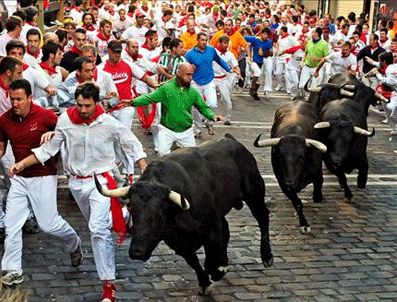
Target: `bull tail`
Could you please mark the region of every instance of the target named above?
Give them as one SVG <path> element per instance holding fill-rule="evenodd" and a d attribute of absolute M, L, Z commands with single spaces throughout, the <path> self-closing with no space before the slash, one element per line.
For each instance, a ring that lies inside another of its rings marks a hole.
<path fill-rule="evenodd" d="M 225 136 L 225 138 L 230 139 L 236 140 L 235 137 L 228 133 L 226 133 Z"/>

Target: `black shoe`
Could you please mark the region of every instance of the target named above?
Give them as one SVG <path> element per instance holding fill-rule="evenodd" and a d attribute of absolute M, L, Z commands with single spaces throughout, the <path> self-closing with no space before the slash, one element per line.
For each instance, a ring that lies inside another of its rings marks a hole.
<path fill-rule="evenodd" d="M 71 264 L 73 267 L 77 267 L 81 265 L 83 260 L 83 254 L 80 243 L 79 245 L 75 251 L 70 253 L 71 263 Z"/>
<path fill-rule="evenodd" d="M 230 126 L 231 124 L 231 122 L 227 120 L 224 122 L 224 125 Z"/>
<path fill-rule="evenodd" d="M 11 286 L 19 284 L 23 282 L 24 280 L 23 276 L 22 275 L 17 273 L 17 272 L 12 271 L 8 271 L 2 278 L 1 283 L 7 285 L 7 286 Z"/>
<path fill-rule="evenodd" d="M 31 234 L 36 234 L 40 232 L 40 230 L 37 222 L 35 217 L 30 217 L 25 223 L 23 227 L 23 231 L 26 233 Z"/>

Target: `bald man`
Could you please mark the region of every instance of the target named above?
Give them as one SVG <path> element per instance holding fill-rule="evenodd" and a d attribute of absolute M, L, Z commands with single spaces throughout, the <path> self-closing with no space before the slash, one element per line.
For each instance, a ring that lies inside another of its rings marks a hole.
<path fill-rule="evenodd" d="M 167 82 L 152 93 L 143 95 L 133 100 L 132 106 L 136 107 L 143 106 L 153 103 L 161 103 L 161 110 L 162 114 L 159 126 L 158 139 L 158 152 L 160 156 L 170 153 L 170 149 L 173 143 L 177 142 L 180 147 L 192 147 L 196 146 L 193 128 L 193 123 L 192 108 L 194 107 L 203 115 L 208 119 L 214 121 L 224 121 L 224 116 L 216 115 L 208 105 L 204 101 L 197 89 L 191 86 L 192 76 L 195 70 L 193 65 L 186 62 L 179 65 L 175 78 Z"/>

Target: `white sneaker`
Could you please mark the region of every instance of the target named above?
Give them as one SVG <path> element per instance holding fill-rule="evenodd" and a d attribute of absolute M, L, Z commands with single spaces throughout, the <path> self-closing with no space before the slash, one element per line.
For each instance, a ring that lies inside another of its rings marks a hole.
<path fill-rule="evenodd" d="M 282 87 L 279 83 L 275 88 L 275 91 L 280 91 Z"/>
<path fill-rule="evenodd" d="M 397 150 L 392 150 L 394 151 L 392 152 L 397 154 Z"/>
<path fill-rule="evenodd" d="M 388 119 L 386 118 L 380 122 L 384 123 L 382 124 L 388 124 Z"/>

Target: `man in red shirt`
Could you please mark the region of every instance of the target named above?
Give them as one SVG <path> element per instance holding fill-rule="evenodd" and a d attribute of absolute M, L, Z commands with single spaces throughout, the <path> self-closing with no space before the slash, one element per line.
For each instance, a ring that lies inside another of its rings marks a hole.
<path fill-rule="evenodd" d="M 43 165 L 37 164 L 28 168 L 11 178 L 11 185 L 7 199 L 5 222 L 6 234 L 4 255 L 1 264 L 2 270 L 6 272 L 3 276 L 2 283 L 11 286 L 23 282 L 22 269 L 22 228 L 30 212 L 31 207 L 41 229 L 45 232 L 59 238 L 63 243 L 65 248 L 70 254 L 72 266 L 78 267 L 82 263 L 81 241 L 74 229 L 57 213 L 57 173 L 55 160 L 49 160 Z M 31 149 L 38 147 L 44 134 L 55 129 L 57 118 L 54 113 L 32 103 L 32 94 L 31 87 L 28 81 L 20 78 L 9 85 L 12 108 L 0 117 L 0 159 L 5 153 L 7 141 L 10 142 L 16 161 L 21 160 L 32 153 Z"/>
<path fill-rule="evenodd" d="M 114 117 L 120 121 L 123 125 L 129 129 L 131 129 L 134 112 L 134 108 L 128 106 L 129 103 L 135 96 L 132 90 L 132 85 L 134 78 L 145 82 L 149 87 L 156 88 L 158 87 L 158 82 L 152 79 L 139 67 L 135 65 L 129 64 L 122 59 L 121 60 L 122 44 L 119 42 L 114 40 L 109 42 L 108 49 L 109 59 L 98 67 L 98 68 L 110 74 L 117 88 L 120 101 L 118 105 L 114 107 L 110 113 Z"/>

